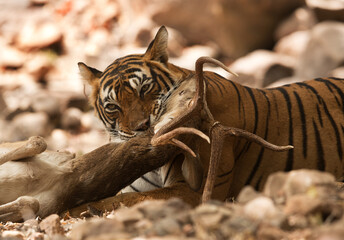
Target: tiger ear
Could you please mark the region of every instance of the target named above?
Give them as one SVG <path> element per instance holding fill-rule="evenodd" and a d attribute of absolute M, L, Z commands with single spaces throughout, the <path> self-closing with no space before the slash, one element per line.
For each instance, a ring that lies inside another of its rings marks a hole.
<path fill-rule="evenodd" d="M 102 72 L 94 68 L 90 67 L 85 64 L 81 62 L 79 62 L 78 65 L 80 73 L 81 77 L 82 75 L 83 80 L 87 81 L 91 86 L 99 80 L 102 74 Z"/>
<path fill-rule="evenodd" d="M 168 34 L 167 30 L 165 26 L 162 26 L 158 31 L 154 39 L 150 44 L 144 55 L 144 57 L 150 60 L 158 61 L 163 63 L 167 63 L 168 59 L 167 45 L 168 39 Z"/>

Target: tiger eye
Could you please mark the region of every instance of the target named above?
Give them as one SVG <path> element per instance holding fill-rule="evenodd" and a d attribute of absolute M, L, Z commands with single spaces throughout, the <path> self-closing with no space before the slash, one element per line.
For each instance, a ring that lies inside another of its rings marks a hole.
<path fill-rule="evenodd" d="M 108 111 L 113 111 L 117 109 L 117 106 L 114 104 L 110 104 L 106 105 L 105 109 Z"/>
<path fill-rule="evenodd" d="M 148 90 L 149 86 L 150 85 L 145 84 L 147 85 L 142 86 L 141 91 L 145 92 L 146 91 Z"/>

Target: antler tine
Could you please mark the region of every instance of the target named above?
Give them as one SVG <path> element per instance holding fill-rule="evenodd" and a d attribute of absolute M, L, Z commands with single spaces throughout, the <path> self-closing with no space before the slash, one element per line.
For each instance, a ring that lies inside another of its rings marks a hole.
<path fill-rule="evenodd" d="M 247 139 L 248 140 L 256 143 L 268 149 L 275 151 L 284 151 L 289 150 L 294 148 L 292 145 L 280 146 L 268 142 L 262 138 L 257 135 L 242 129 L 231 127 L 222 126 L 223 128 L 223 133 L 224 131 L 225 135 L 232 136 L 242 137 Z M 219 122 L 214 123 L 217 124 L 219 124 Z"/>

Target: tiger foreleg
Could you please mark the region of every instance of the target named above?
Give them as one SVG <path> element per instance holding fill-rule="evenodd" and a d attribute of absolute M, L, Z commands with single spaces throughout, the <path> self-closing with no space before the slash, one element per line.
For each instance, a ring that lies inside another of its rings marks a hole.
<path fill-rule="evenodd" d="M 32 197 L 27 196 L 23 196 L 18 198 L 14 201 L 1 205 L 0 206 L 0 222 L 10 221 L 15 222 L 16 222 L 28 219 L 33 218 L 35 217 L 39 209 L 39 204 L 38 200 Z"/>

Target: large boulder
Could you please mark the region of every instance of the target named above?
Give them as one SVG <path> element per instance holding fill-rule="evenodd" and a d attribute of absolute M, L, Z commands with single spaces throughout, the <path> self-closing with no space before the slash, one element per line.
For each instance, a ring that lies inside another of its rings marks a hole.
<path fill-rule="evenodd" d="M 335 22 L 329 21 L 318 23 L 312 30 L 311 29 L 310 38 L 306 47 L 303 53 L 300 57 L 300 61 L 298 65 L 297 63 L 296 74 L 297 76 L 305 79 L 309 79 L 319 77 L 325 77 L 329 76 L 331 71 L 339 66 L 343 63 L 344 59 L 344 23 Z"/>
<path fill-rule="evenodd" d="M 279 22 L 286 17 L 297 8 L 304 4 L 304 0 L 282 0 L 278 1 L 268 0 L 262 0 L 258 1 L 254 0 L 239 1 L 229 0 L 231 1 L 193 0 L 188 1 L 178 0 L 161 1 L 161 6 L 156 2 L 154 2 L 156 11 L 153 15 L 153 19 L 157 24 L 170 26 L 180 31 L 188 40 L 189 44 L 206 43 L 210 41 L 215 42 L 222 51 L 223 55 L 235 58 L 242 56 L 251 51 L 258 48 L 268 48 L 272 46 L 273 42 L 273 34 Z"/>

